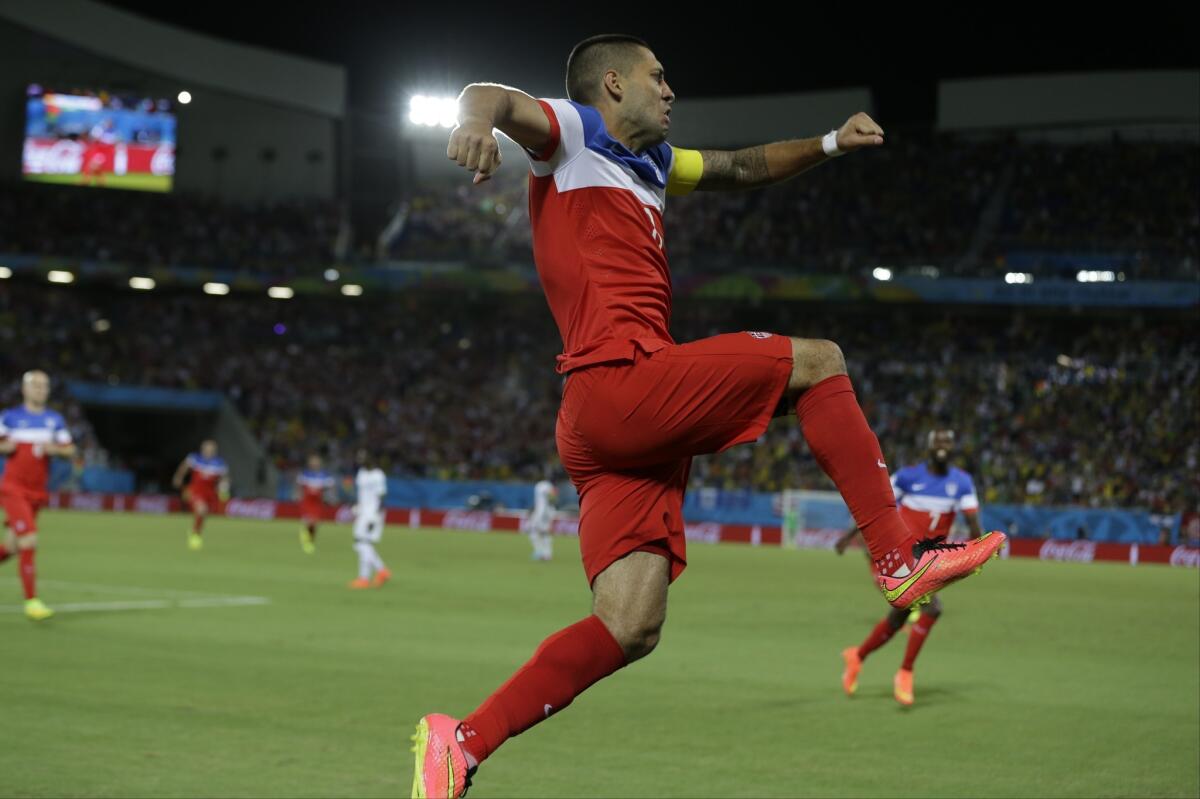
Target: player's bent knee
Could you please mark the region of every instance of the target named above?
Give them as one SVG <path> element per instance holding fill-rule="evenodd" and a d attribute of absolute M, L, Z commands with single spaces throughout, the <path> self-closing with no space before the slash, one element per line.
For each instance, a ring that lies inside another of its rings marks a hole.
<path fill-rule="evenodd" d="M 626 661 L 631 663 L 648 655 L 655 649 L 661 638 L 662 622 L 657 620 L 611 619 L 601 618 L 625 654 Z"/>
<path fill-rule="evenodd" d="M 35 549 L 37 544 L 37 533 L 28 533 L 26 534 L 16 536 L 16 545 L 19 550 L 28 550 Z"/>
<path fill-rule="evenodd" d="M 788 388 L 793 391 L 803 391 L 830 377 L 847 373 L 845 359 L 841 349 L 834 341 L 825 340 L 792 338 L 793 366 Z"/>

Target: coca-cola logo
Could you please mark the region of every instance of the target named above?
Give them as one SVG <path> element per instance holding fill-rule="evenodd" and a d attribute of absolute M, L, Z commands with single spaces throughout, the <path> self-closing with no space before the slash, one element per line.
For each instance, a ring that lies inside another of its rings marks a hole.
<path fill-rule="evenodd" d="M 274 519 L 276 515 L 276 503 L 271 500 L 250 500 L 232 499 L 226 504 L 225 515 L 232 517 L 250 518 L 262 520 Z"/>
<path fill-rule="evenodd" d="M 561 535 L 578 536 L 579 521 L 575 518 L 556 518 L 552 523 L 552 532 L 557 535 Z"/>
<path fill-rule="evenodd" d="M 833 549 L 836 543 L 842 535 L 842 531 L 832 530 L 808 530 L 797 532 L 795 540 L 796 546 L 800 548 L 825 549 Z"/>
<path fill-rule="evenodd" d="M 87 494 L 77 494 L 71 497 L 70 507 L 73 509 L 82 510 L 98 511 L 103 510 L 103 495 Z"/>
<path fill-rule="evenodd" d="M 443 527 L 447 528 L 476 531 L 487 531 L 491 529 L 491 514 L 486 512 L 454 511 L 448 511 L 445 515 L 443 522 Z"/>
<path fill-rule="evenodd" d="M 1039 559 L 1046 560 L 1077 562 L 1092 562 L 1095 558 L 1096 546 L 1094 542 L 1088 541 L 1061 541 L 1048 540 L 1042 544 L 1039 553 Z"/>
<path fill-rule="evenodd" d="M 706 543 L 719 543 L 722 527 L 719 523 L 710 523 L 690 524 L 685 524 L 685 536 L 688 541 L 698 541 Z"/>
<path fill-rule="evenodd" d="M 1176 566 L 1192 568 L 1200 568 L 1200 549 L 1181 546 L 1178 546 L 1172 551 L 1169 562 L 1171 566 Z"/>
<path fill-rule="evenodd" d="M 163 514 L 169 512 L 169 499 L 164 496 L 138 496 L 134 501 L 133 509 L 137 512 Z"/>
<path fill-rule="evenodd" d="M 24 172 L 30 174 L 79 174 L 82 168 L 85 146 L 81 143 L 65 139 L 51 142 L 27 139 L 24 148 Z"/>

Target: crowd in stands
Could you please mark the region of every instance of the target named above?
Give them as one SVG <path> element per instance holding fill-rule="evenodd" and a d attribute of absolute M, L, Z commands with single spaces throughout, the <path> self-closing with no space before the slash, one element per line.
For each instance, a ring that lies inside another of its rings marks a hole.
<path fill-rule="evenodd" d="M 535 295 L 480 296 L 413 293 L 372 298 L 273 300 L 158 292 L 151 294 L 0 282 L 0 399 L 14 403 L 20 372 L 37 366 L 62 379 L 218 390 L 233 400 L 278 467 L 293 470 L 313 449 L 346 466 L 357 446 L 369 446 L 391 473 L 420 477 L 534 480 L 558 469 L 554 430 L 561 380 L 552 369 L 560 341 L 543 299 Z M 842 346 L 862 404 L 893 466 L 923 459 L 924 435 L 933 426 L 951 426 L 959 433 L 961 463 L 975 473 L 983 501 L 1140 507 L 1166 513 L 1200 508 L 1200 352 L 1193 318 L 1183 313 L 1060 314 L 947 308 L 766 303 L 756 306 L 691 300 L 676 307 L 672 333 L 681 341 L 739 329 L 766 329 L 806 337 L 832 338 Z M 786 488 L 832 489 L 811 457 L 794 419 L 775 420 L 761 442 L 695 460 L 692 485 L 777 491 Z M 53 400 L 60 408 L 66 399 L 60 389 Z"/>
<path fill-rule="evenodd" d="M 666 242 L 676 276 L 737 269 L 783 270 L 811 274 L 865 274 L 879 264 L 899 270 L 933 265 L 941 276 L 998 276 L 1012 267 L 1044 276 L 1068 276 L 1091 263 L 1114 262 L 1126 279 L 1198 279 L 1200 270 L 1200 147 L 1188 142 L 1111 140 L 1070 144 L 899 131 L 883 147 L 816 168 L 795 180 L 757 192 L 701 192 L 667 201 Z M 266 272 L 283 277 L 317 274 L 342 256 L 367 261 L 454 261 L 487 267 L 531 265 L 525 165 L 510 162 L 488 183 L 414 187 L 399 203 L 384 231 L 358 231 L 358 247 L 350 248 L 336 203 L 300 201 L 270 206 L 240 206 L 187 195 L 163 195 L 9 183 L 0 194 L 0 253 L 20 253 L 159 265 L 176 264 Z"/>
<path fill-rule="evenodd" d="M 0 253 L 51 256 L 152 267 L 179 266 L 269 273 L 283 277 L 316 273 L 333 262 L 342 220 L 337 203 L 318 200 L 301 200 L 265 205 L 244 205 L 190 195 L 108 190 L 27 183 L 0 184 Z"/>

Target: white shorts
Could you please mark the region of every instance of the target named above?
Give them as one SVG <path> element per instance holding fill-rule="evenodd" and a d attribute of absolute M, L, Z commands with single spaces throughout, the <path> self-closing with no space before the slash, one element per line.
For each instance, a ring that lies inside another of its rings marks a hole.
<path fill-rule="evenodd" d="M 353 538 L 357 541 L 376 543 L 381 540 L 384 523 L 384 517 L 382 512 L 376 512 L 367 514 L 360 513 L 354 520 L 353 531 Z"/>

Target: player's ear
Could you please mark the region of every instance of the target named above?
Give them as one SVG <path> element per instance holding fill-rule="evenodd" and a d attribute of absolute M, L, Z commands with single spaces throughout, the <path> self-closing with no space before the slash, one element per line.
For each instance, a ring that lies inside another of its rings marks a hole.
<path fill-rule="evenodd" d="M 620 100 L 623 96 L 623 83 L 620 75 L 614 70 L 609 69 L 605 74 L 603 81 L 605 90 L 615 99 Z"/>

